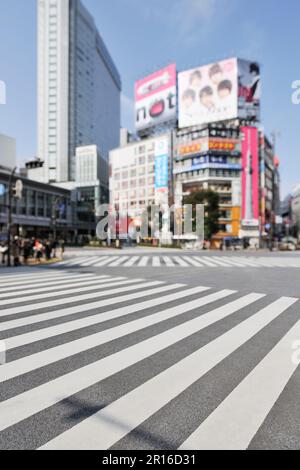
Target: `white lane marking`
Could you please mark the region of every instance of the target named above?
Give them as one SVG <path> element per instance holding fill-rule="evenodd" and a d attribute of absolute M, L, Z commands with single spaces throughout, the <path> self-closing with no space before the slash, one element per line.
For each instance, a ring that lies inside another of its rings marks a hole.
<path fill-rule="evenodd" d="M 296 299 L 286 299 L 284 305 L 281 300 L 270 305 L 221 336 L 135 389 L 90 417 L 46 444 L 41 449 L 76 449 L 104 450 L 109 448 L 156 413 L 201 378 L 218 364 L 252 338 L 298 300 Z"/>
<path fill-rule="evenodd" d="M 178 256 L 176 256 L 174 257 L 173 258 L 176 264 L 177 263 L 179 266 L 184 267 L 189 267 L 190 265 L 183 260 L 184 259 Z"/>
<path fill-rule="evenodd" d="M 204 260 L 213 261 L 216 265 L 228 268 L 228 267 L 232 267 L 231 266 L 224 262 L 219 259 L 221 258 L 213 257 L 203 257 Z"/>
<path fill-rule="evenodd" d="M 61 345 L 3 365 L 0 369 L 0 382 L 8 380 L 63 359 L 104 344 L 119 338 L 125 336 L 183 314 L 189 311 L 217 301 L 232 295 L 232 291 L 221 291 L 177 306 L 157 313 L 151 314 L 145 317 L 120 326 Z M 232 308 L 232 304 L 227 309 L 217 310 L 208 313 L 201 316 L 201 319 L 193 320 L 187 323 L 192 329 L 188 330 L 185 326 L 185 331 L 193 331 L 194 326 L 198 328 L 208 327 L 211 323 L 221 319 L 228 315 L 228 311 Z M 111 319 L 111 313 L 104 314 L 104 319 Z M 248 297 L 246 302 L 253 301 L 253 297 Z M 180 326 L 177 330 L 180 331 Z"/>
<path fill-rule="evenodd" d="M 0 404 L 0 431 L 1 431 L 47 408 L 112 375 L 156 353 L 177 342 L 177 338 L 174 338 L 172 330 L 164 333 L 137 344 L 94 363 L 67 374 L 64 376 L 5 401 Z M 217 363 L 221 360 L 220 355 L 215 343 L 213 341 L 212 354 L 207 354 L 205 350 L 204 359 L 201 354 L 200 361 L 198 358 L 189 365 L 189 360 L 195 356 L 187 356 L 185 368 L 187 375 L 199 372 L 199 367 L 205 367 L 211 360 Z M 260 322 L 255 315 L 253 328 L 256 328 L 258 332 L 262 327 L 263 320 L 260 317 Z M 238 341 L 238 345 L 243 344 L 243 338 L 240 337 L 240 331 L 235 328 L 234 338 Z M 235 346 L 229 337 L 229 342 L 225 341 L 229 348 L 234 350 Z M 180 384 L 180 376 L 176 375 L 176 381 Z M 269 322 L 269 318 L 264 318 L 265 325 Z M 250 326 L 247 322 L 247 332 Z M 223 336 L 221 341 L 224 342 Z"/>
<path fill-rule="evenodd" d="M 60 261 L 58 265 L 51 265 L 50 267 L 54 268 L 56 266 L 60 266 L 58 267 L 64 266 L 71 267 L 69 266 L 77 265 L 81 262 L 86 262 L 92 258 L 89 256 L 87 257 L 80 257 L 72 258 L 61 262 Z"/>
<path fill-rule="evenodd" d="M 97 256 L 98 257 L 93 257 L 88 260 L 90 261 L 84 262 L 80 261 L 80 263 L 77 263 L 82 267 L 86 267 L 90 266 L 99 261 L 99 257 Z"/>
<path fill-rule="evenodd" d="M 139 262 L 138 265 L 138 267 L 146 267 L 148 265 L 149 257 L 150 256 L 143 256 Z"/>
<path fill-rule="evenodd" d="M 160 267 L 161 265 L 160 257 L 158 256 L 156 256 L 152 258 L 152 266 L 155 267 Z"/>
<path fill-rule="evenodd" d="M 78 313 L 89 312 L 107 305 L 113 305 L 134 298 L 139 298 L 148 295 L 148 291 L 137 292 L 133 294 L 129 294 L 125 296 L 116 297 L 117 295 L 134 291 L 139 291 L 142 289 L 146 289 L 149 287 L 159 286 L 163 284 L 163 282 L 156 281 L 150 282 L 143 282 L 140 280 L 135 280 L 135 284 L 128 285 L 128 281 L 114 283 L 111 287 L 117 287 L 117 289 L 113 288 L 103 292 L 99 293 L 98 298 L 109 297 L 108 299 L 95 302 L 77 305 L 73 307 L 68 307 L 53 311 L 48 311 L 45 313 L 35 314 L 31 316 L 24 316 L 19 319 L 5 321 L 0 323 L 0 331 L 5 331 L 9 329 L 17 328 L 21 326 L 30 325 L 63 317 L 64 316 L 69 316 Z M 123 283 L 125 287 L 120 287 Z M 28 313 L 32 313 L 30 309 Z"/>
<path fill-rule="evenodd" d="M 258 365 L 216 409 L 182 445 L 182 449 L 229 450 L 246 450 L 278 399 L 292 376 L 299 366 L 291 360 L 291 346 L 296 338 L 300 338 L 300 323 L 299 321 Z"/>
<path fill-rule="evenodd" d="M 16 279 L 8 281 L 1 280 L 1 288 L 0 290 L 4 290 L 8 287 L 14 287 L 14 286 L 18 287 L 28 285 L 37 285 L 42 284 L 46 281 L 50 281 L 54 280 L 59 281 L 62 279 L 69 278 L 76 275 L 75 273 L 68 273 L 60 274 L 56 273 L 54 274 L 52 270 L 51 273 L 48 273 L 47 276 L 39 275 L 35 277 L 31 278 L 30 276 L 20 279 L 21 280 Z M 81 273 L 82 276 L 85 273 Z"/>
<path fill-rule="evenodd" d="M 115 260 L 116 260 L 120 257 L 116 256 L 111 256 L 107 257 L 104 257 L 100 259 L 102 260 L 96 263 L 93 267 L 102 267 L 107 265 Z"/>
<path fill-rule="evenodd" d="M 36 282 L 37 281 L 26 283 L 18 283 L 14 286 L 0 288 L 1 298 L 5 298 L 5 295 L 9 296 L 11 292 L 16 292 L 17 289 L 25 287 L 26 289 L 17 292 L 19 293 L 22 292 L 26 293 L 41 292 L 49 286 L 54 286 L 54 288 L 59 287 L 74 281 L 75 282 L 93 280 L 98 278 L 95 274 L 89 274 L 81 273 L 83 274 L 73 276 L 72 274 L 57 278 L 58 277 L 48 279 L 44 281 Z"/>
<path fill-rule="evenodd" d="M 121 265 L 123 265 L 123 263 L 129 259 L 129 256 L 121 256 L 120 259 L 117 260 L 110 264 L 109 267 L 117 267 Z"/>
<path fill-rule="evenodd" d="M 199 267 L 203 268 L 203 265 L 196 261 L 192 258 L 187 256 L 184 256 L 183 258 L 188 264 L 193 266 L 195 267 Z"/>
<path fill-rule="evenodd" d="M 228 257 L 224 257 L 224 261 L 228 262 L 227 263 L 232 265 L 236 267 L 247 267 L 244 263 L 240 262 L 234 261 L 230 258 Z"/>
<path fill-rule="evenodd" d="M 247 258 L 243 257 L 241 262 L 247 266 L 258 268 L 262 267 L 257 263 Z M 241 259 L 242 258 L 236 257 L 232 257 L 231 259 L 239 263 Z"/>
<path fill-rule="evenodd" d="M 163 259 L 164 262 L 167 267 L 175 267 L 175 265 L 171 258 L 167 256 L 164 256 Z"/>
<path fill-rule="evenodd" d="M 73 296 L 72 298 L 52 300 L 53 301 L 46 301 L 35 304 L 15 307 L 6 308 L 1 309 L 0 318 L 3 317 L 14 315 L 21 313 L 31 312 L 34 311 L 55 306 L 65 305 L 76 302 L 82 302 L 88 300 L 97 299 L 97 298 L 115 294 L 118 293 L 118 290 L 111 292 L 110 290 L 108 291 L 85 294 L 84 293 L 77 296 Z M 135 284 L 144 281 L 140 279 L 130 279 L 123 281 L 118 281 L 117 286 L 128 286 L 133 285 L 132 290 L 136 287 L 134 287 Z M 112 286 L 114 287 L 116 284 L 114 283 L 112 277 Z M 105 286 L 106 288 L 111 286 Z"/>
<path fill-rule="evenodd" d="M 21 335 L 5 339 L 6 351 L 32 343 L 70 332 L 78 330 L 94 325 L 101 324 L 107 316 L 102 313 L 86 317 L 82 319 L 70 321 L 70 322 L 42 329 Z M 130 314 L 141 309 L 149 308 L 154 305 L 157 305 L 158 301 L 157 298 L 143 303 L 122 308 L 109 312 L 109 319 L 119 318 L 127 314 Z M 147 291 L 148 296 L 164 293 L 167 289 L 167 285 L 163 287 L 154 289 L 151 291 Z M 178 293 L 161 298 L 161 303 L 168 302 L 178 298 Z M 145 293 L 140 293 L 140 297 L 137 293 L 133 296 L 127 296 L 135 299 L 146 297 Z M 185 292 L 181 293 L 184 297 Z M 175 290 L 175 286 L 171 287 Z"/>
<path fill-rule="evenodd" d="M 134 257 L 130 257 L 129 261 L 128 261 L 122 266 L 125 267 L 130 267 L 134 266 L 134 265 L 139 259 L 139 257 L 137 256 L 132 256 Z"/>
<path fill-rule="evenodd" d="M 124 277 L 115 278 L 113 279 L 108 277 L 107 279 L 99 279 L 99 281 L 89 281 L 87 285 L 84 283 L 78 284 L 74 283 L 72 288 L 60 291 L 55 292 L 51 295 L 54 297 L 59 297 L 68 295 L 74 293 L 79 294 L 97 290 L 98 286 L 101 289 L 109 287 L 113 285 L 119 286 L 119 282 L 116 281 L 124 281 L 128 279 Z M 11 299 L 0 301 L 0 306 L 4 306 L 9 305 L 22 303 L 30 301 L 33 301 L 45 299 L 48 301 L 50 292 L 54 290 L 51 287 L 48 291 L 38 295 L 36 294 L 28 296 L 18 297 Z"/>
<path fill-rule="evenodd" d="M 213 268 L 217 267 L 215 263 L 214 263 L 210 260 L 208 260 L 204 257 L 193 257 L 195 260 L 209 267 L 213 267 Z"/>

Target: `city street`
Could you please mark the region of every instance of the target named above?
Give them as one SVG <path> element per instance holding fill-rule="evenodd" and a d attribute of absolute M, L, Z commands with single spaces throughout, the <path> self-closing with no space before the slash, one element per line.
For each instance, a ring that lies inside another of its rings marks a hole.
<path fill-rule="evenodd" d="M 6 350 L 6 361 L 0 368 L 0 449 L 89 449 L 140 450 L 263 449 L 300 449 L 300 410 L 299 405 L 300 363 L 300 253 L 192 251 L 169 249 L 130 248 L 119 251 L 110 249 L 68 249 L 63 262 L 46 267 L 0 268 L 0 343 Z"/>

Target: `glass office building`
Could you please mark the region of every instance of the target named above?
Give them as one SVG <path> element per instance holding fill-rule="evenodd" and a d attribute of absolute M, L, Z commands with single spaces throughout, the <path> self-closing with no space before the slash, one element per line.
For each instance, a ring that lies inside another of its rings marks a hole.
<path fill-rule="evenodd" d="M 121 80 L 115 65 L 95 25 L 93 18 L 79 0 L 38 0 L 38 158 L 44 162 L 44 183 L 76 181 L 76 146 L 96 145 L 101 159 L 107 164 L 109 151 L 119 146 Z M 108 177 L 99 174 L 99 179 Z M 104 181 L 106 187 L 109 181 Z"/>

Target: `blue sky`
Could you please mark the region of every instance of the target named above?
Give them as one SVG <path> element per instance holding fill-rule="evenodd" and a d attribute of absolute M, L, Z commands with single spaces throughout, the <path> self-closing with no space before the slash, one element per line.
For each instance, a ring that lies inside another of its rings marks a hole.
<path fill-rule="evenodd" d="M 175 61 L 179 70 L 196 66 L 233 56 L 259 61 L 262 65 L 263 93 L 262 113 L 263 123 L 268 134 L 274 130 L 280 133 L 277 152 L 281 160 L 282 190 L 283 196 L 300 182 L 300 105 L 292 105 L 292 82 L 300 78 L 300 51 L 299 30 L 300 0 L 287 0 L 283 2 L 270 0 L 82 0 L 94 17 L 99 30 L 109 49 L 122 77 L 123 86 L 122 103 L 122 124 L 133 129 L 133 81 Z M 16 137 L 19 162 L 36 155 L 36 0 L 0 0 L 0 80 L 5 80 L 7 87 L 7 104 L 0 107 L 0 132 Z"/>

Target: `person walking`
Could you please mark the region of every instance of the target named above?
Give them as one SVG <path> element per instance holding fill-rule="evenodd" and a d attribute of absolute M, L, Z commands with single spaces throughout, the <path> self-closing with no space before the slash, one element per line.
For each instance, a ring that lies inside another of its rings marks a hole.
<path fill-rule="evenodd" d="M 15 236 L 12 247 L 12 253 L 14 262 L 14 266 L 16 267 L 20 266 L 20 241 L 18 236 Z"/>
<path fill-rule="evenodd" d="M 47 240 L 45 244 L 45 252 L 47 261 L 51 260 L 52 245 L 50 240 Z"/>
<path fill-rule="evenodd" d="M 35 243 L 35 247 L 36 259 L 40 262 L 43 255 L 43 246 L 40 240 L 37 239 Z"/>
<path fill-rule="evenodd" d="M 6 262 L 7 251 L 8 253 L 8 247 L 6 243 L 2 243 L 0 247 L 1 261 L 1 262 L 4 266 Z"/>
<path fill-rule="evenodd" d="M 23 256 L 24 264 L 28 264 L 28 260 L 31 254 L 31 250 L 30 241 L 25 239 L 24 241 L 23 239 L 22 249 L 23 247 Z"/>

